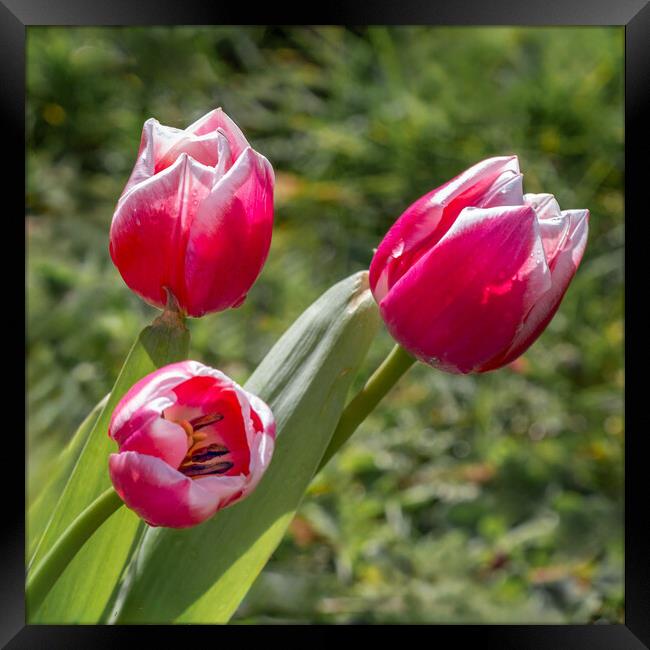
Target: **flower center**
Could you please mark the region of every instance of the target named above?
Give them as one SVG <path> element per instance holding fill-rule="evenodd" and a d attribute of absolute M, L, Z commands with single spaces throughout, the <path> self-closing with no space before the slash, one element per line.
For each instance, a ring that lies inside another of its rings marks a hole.
<path fill-rule="evenodd" d="M 193 478 L 225 473 L 233 467 L 234 463 L 228 459 L 230 451 L 225 445 L 215 442 L 203 444 L 209 436 L 205 433 L 200 432 L 201 429 L 221 421 L 225 417 L 219 413 L 210 413 L 191 420 L 175 420 L 185 431 L 188 437 L 188 449 L 186 455 L 178 469 L 186 476 Z"/>

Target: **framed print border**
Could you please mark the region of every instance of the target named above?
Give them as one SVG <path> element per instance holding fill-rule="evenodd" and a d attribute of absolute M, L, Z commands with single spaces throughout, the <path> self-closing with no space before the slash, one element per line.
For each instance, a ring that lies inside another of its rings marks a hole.
<path fill-rule="evenodd" d="M 625 373 L 633 379 L 626 382 L 625 401 L 626 436 L 625 447 L 625 624 L 615 625 L 437 625 L 431 633 L 436 642 L 446 640 L 499 648 L 639 650 L 650 645 L 650 526 L 647 515 L 650 480 L 642 448 L 647 417 L 639 409 L 644 388 L 641 372 L 646 365 L 641 340 L 642 315 L 641 284 L 638 267 L 644 245 L 641 197 L 650 142 L 641 135 L 650 114 L 650 5 L 647 0 L 552 0 L 523 2 L 517 0 L 426 2 L 419 0 L 331 3 L 318 12 L 306 3 L 288 10 L 273 2 L 254 10 L 241 5 L 190 0 L 175 2 L 167 0 L 102 0 L 89 3 L 82 0 L 0 0 L 0 45 L 3 54 L 0 75 L 5 160 L 25 160 L 25 33 L 28 26 L 45 25 L 77 26 L 86 25 L 339 24 L 522 25 L 532 26 L 589 25 L 625 25 L 625 215 L 626 238 L 625 245 Z M 2 580 L 0 590 L 0 644 L 10 648 L 112 647 L 135 636 L 151 643 L 153 628 L 132 626 L 25 626 L 24 588 L 25 580 L 25 500 L 7 498 L 16 492 L 15 478 L 3 471 L 5 506 L 2 530 Z M 16 215 L 25 209 L 24 196 L 10 183 L 5 186 L 5 221 L 20 228 Z M 188 630 L 183 626 L 166 626 L 159 632 L 165 646 L 188 642 Z M 7 458 L 26 456 L 24 444 L 17 435 L 7 436 Z M 193 626 L 192 642 L 204 635 L 214 637 L 213 626 Z M 247 638 L 255 629 L 236 626 L 227 631 Z M 18 187 L 26 166 L 15 166 Z M 19 295 L 7 299 L 14 305 L 21 303 Z M 6 291 L 20 291 L 18 285 Z"/>

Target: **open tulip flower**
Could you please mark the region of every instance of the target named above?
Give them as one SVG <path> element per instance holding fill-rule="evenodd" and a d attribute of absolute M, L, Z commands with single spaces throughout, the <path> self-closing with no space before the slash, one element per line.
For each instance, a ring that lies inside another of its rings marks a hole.
<path fill-rule="evenodd" d="M 182 312 L 194 317 L 240 305 L 259 275 L 269 252 L 272 231 L 274 174 L 268 159 L 252 149 L 236 124 L 220 108 L 210 112 L 183 130 L 162 125 L 152 118 L 145 122 L 137 161 L 115 210 L 110 231 L 110 255 L 126 284 L 146 301 L 158 308 L 167 304 L 167 289 L 173 294 Z"/>
<path fill-rule="evenodd" d="M 168 365 L 144 377 L 129 390 L 114 410 L 109 427 L 109 436 L 119 444 L 119 453 L 110 454 L 109 463 L 110 476 L 115 489 L 123 501 L 150 525 L 183 528 L 195 525 L 214 515 L 217 511 L 243 498 L 254 489 L 269 464 L 274 449 L 275 423 L 271 410 L 262 400 L 246 391 L 222 373 L 195 361 L 185 361 Z"/>
<path fill-rule="evenodd" d="M 562 211 L 552 194 L 522 194 L 522 177 L 516 156 L 489 158 L 471 167 L 450 181 L 422 197 L 410 206 L 393 225 L 377 249 L 370 267 L 371 288 L 387 327 L 398 343 L 419 360 L 446 371 L 464 373 L 489 371 L 509 363 L 523 353 L 540 335 L 555 313 L 581 260 L 586 245 L 589 213 L 586 209 Z"/>

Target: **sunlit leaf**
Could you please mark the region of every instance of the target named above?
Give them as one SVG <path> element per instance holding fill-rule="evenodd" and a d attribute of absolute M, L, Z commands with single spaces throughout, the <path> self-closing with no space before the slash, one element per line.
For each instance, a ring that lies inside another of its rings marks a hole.
<path fill-rule="evenodd" d="M 148 529 L 109 621 L 128 622 L 156 622 L 211 623 L 228 621 L 280 541 L 296 510 L 330 439 L 343 407 L 350 384 L 364 358 L 378 327 L 377 309 L 367 287 L 366 272 L 352 276 L 335 285 L 308 308 L 272 349 L 246 384 L 246 388 L 262 397 L 272 407 L 278 426 L 277 445 L 268 471 L 252 495 L 197 527 L 185 530 Z"/>
<path fill-rule="evenodd" d="M 76 516 L 110 485 L 108 470 L 108 455 L 116 449 L 107 434 L 110 416 L 118 401 L 134 383 L 147 374 L 168 363 L 186 358 L 189 342 L 189 332 L 175 321 L 160 319 L 143 330 L 132 348 L 112 391 L 109 398 L 91 430 L 84 446 L 69 474 L 69 478 L 34 553 L 30 566 L 35 566 Z M 109 602 L 142 528 L 139 518 L 126 508 L 121 508 L 110 517 L 81 549 L 56 583 L 39 609 L 34 612 L 28 610 L 28 622 L 77 623 L 97 621 Z"/>

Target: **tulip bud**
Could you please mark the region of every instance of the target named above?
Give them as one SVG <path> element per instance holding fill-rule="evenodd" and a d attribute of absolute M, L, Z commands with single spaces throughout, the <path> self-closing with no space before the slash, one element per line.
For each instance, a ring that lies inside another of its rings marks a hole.
<path fill-rule="evenodd" d="M 388 330 L 406 350 L 423 362 L 449 372 L 464 373 L 493 370 L 511 362 L 525 351 L 539 336 L 553 317 L 578 267 L 586 245 L 589 213 L 586 209 L 561 211 L 552 194 L 522 194 L 522 177 L 516 156 L 487 158 L 413 203 L 392 226 L 377 249 L 370 267 L 370 286 Z"/>
<path fill-rule="evenodd" d="M 168 365 L 144 377 L 129 390 L 114 410 L 109 426 L 109 436 L 119 444 L 119 452 L 109 456 L 109 473 L 115 489 L 124 502 L 151 526 L 186 528 L 202 522 L 223 508 L 243 498 L 253 490 L 269 465 L 274 448 L 275 424 L 271 410 L 261 399 L 249 393 L 222 373 L 195 361 L 185 361 Z"/>
<path fill-rule="evenodd" d="M 152 118 L 145 122 L 137 161 L 115 210 L 110 231 L 110 253 L 113 261 L 128 286 L 150 304 L 163 308 L 167 302 L 166 289 L 170 291 L 185 314 L 195 316 L 239 306 L 259 275 L 269 252 L 272 231 L 274 172 L 267 159 L 252 149 L 236 124 L 220 108 L 210 112 L 184 130 L 165 126 Z"/>

